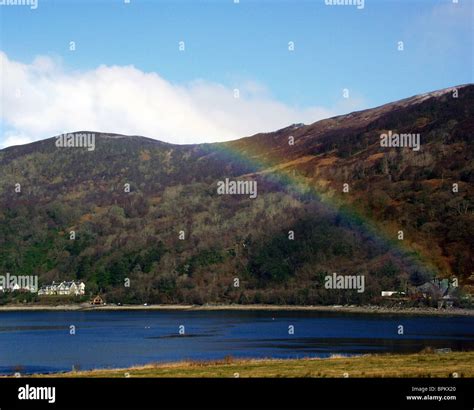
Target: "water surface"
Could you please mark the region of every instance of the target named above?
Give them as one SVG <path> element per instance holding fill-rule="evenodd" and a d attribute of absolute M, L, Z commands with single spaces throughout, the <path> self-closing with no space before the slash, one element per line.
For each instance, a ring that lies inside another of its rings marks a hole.
<path fill-rule="evenodd" d="M 385 315 L 281 311 L 143 311 L 55 312 L 0 312 L 0 373 L 23 373 L 67 371 L 73 368 L 82 369 L 126 367 L 153 362 L 168 362 L 189 359 L 198 360 L 219 359 L 228 356 L 239 358 L 282 358 L 327 357 L 333 354 L 353 354 L 395 352 L 417 352 L 427 346 L 457 350 L 474 350 L 474 317 Z M 179 334 L 180 326 L 184 326 L 184 335 Z M 290 326 L 294 327 L 294 334 L 289 333 Z M 403 326 L 403 334 L 399 334 L 399 326 Z M 70 334 L 73 325 L 76 334 Z"/>

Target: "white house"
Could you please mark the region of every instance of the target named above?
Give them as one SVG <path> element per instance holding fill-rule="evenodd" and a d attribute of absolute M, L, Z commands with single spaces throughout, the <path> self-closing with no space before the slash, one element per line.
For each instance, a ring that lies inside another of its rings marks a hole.
<path fill-rule="evenodd" d="M 19 284 L 15 283 L 15 284 L 6 287 L 0 286 L 0 291 L 4 293 L 5 292 L 9 291 L 13 292 L 14 291 L 18 291 L 22 289 Z M 30 290 L 28 289 L 24 288 L 26 289 L 24 290 Z"/>
<path fill-rule="evenodd" d="M 80 296 L 85 294 L 85 284 L 82 282 L 68 281 L 64 281 L 60 283 L 55 283 L 53 280 L 52 284 L 43 286 L 38 290 L 38 295 L 67 295 Z"/>

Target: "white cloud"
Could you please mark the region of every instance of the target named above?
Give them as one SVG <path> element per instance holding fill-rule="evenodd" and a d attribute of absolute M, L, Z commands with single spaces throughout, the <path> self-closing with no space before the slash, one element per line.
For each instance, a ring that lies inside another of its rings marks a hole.
<path fill-rule="evenodd" d="M 59 62 L 44 56 L 36 58 L 30 65 L 10 60 L 6 54 L 0 51 L 1 76 L 3 83 L 1 122 L 8 131 L 1 136 L 0 145 L 7 146 L 41 139 L 67 132 L 87 130 L 146 136 L 173 143 L 188 143 L 222 141 L 278 129 L 297 122 L 311 123 L 335 114 L 331 110 L 318 106 L 305 108 L 292 107 L 273 99 L 261 84 L 249 82 L 241 86 L 239 99 L 234 98 L 233 89 L 211 82 L 200 80 L 184 85 L 172 84 L 155 73 L 146 73 L 132 66 L 101 66 L 93 70 L 78 72 L 65 70 Z"/>

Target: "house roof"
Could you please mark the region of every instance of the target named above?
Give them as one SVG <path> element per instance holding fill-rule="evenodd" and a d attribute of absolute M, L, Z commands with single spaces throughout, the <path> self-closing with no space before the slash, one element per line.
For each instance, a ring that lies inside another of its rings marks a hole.
<path fill-rule="evenodd" d="M 437 285 L 432 282 L 427 282 L 417 287 L 417 291 L 418 290 L 424 293 L 428 293 L 430 292 L 435 293 L 439 293 L 440 291 L 439 287 Z"/>
<path fill-rule="evenodd" d="M 69 287 L 76 286 L 84 285 L 84 284 L 81 280 L 80 282 L 72 281 L 63 281 L 59 283 L 57 283 L 53 281 L 51 284 L 47 285 L 44 285 L 40 288 L 49 288 L 63 286 Z"/>

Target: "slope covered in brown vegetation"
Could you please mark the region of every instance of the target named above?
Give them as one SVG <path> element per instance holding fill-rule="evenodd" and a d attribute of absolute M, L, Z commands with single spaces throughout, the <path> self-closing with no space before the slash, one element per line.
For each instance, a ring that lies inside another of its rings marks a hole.
<path fill-rule="evenodd" d="M 458 87 L 458 96 L 454 99 L 452 90 L 443 90 L 308 125 L 299 125 L 226 143 L 177 146 L 142 137 L 96 133 L 96 150 L 56 148 L 54 138 L 0 151 L 0 271 L 18 275 L 38 274 L 41 281 L 84 279 L 90 292 L 104 291 L 109 301 L 171 303 L 287 303 L 291 304 L 358 303 L 375 301 L 383 289 L 403 290 L 435 277 L 458 277 L 465 292 L 472 291 L 474 219 L 473 210 L 474 175 L 473 170 L 474 85 Z M 324 277 L 333 272 L 366 276 L 365 292 L 324 289 Z M 242 195 L 217 195 L 217 182 L 226 178 L 258 181 L 257 199 Z M 380 134 L 391 132 L 420 134 L 421 149 L 380 147 Z M 76 240 L 70 240 L 70 231 L 76 231 Z M 130 287 L 123 286 L 126 278 L 130 279 Z M 21 192 L 15 192 L 16 183 L 21 185 Z M 125 192 L 124 185 L 130 183 L 130 192 Z M 403 240 L 398 239 L 399 231 L 403 231 Z"/>

